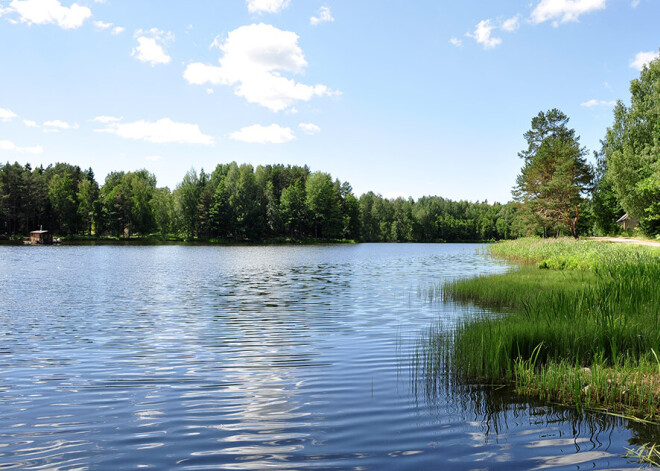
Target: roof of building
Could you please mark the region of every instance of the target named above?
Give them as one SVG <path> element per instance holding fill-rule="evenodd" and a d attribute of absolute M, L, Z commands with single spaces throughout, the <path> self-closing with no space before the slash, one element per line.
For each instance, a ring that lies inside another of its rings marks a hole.
<path fill-rule="evenodd" d="M 616 221 L 618 223 L 623 222 L 629 218 L 628 212 L 620 218 Z"/>
<path fill-rule="evenodd" d="M 48 231 L 46 230 L 34 230 L 36 231 L 31 231 L 30 234 L 39 234 L 48 233 Z"/>

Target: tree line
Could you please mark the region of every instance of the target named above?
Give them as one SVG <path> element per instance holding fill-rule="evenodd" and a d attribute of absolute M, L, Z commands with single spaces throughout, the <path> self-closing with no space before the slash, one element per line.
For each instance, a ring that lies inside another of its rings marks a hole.
<path fill-rule="evenodd" d="M 232 162 L 218 165 L 211 173 L 188 171 L 173 191 L 166 187 L 158 187 L 156 177 L 146 170 L 109 173 L 101 186 L 96 180 L 92 169 L 83 170 L 74 165 L 59 163 L 47 167 L 13 164 L 0 165 L 0 232 L 6 237 L 20 237 L 41 226 L 57 234 L 72 236 L 95 236 L 176 238 L 192 240 L 257 241 L 284 239 L 350 240 L 380 242 L 477 241 L 503 239 L 517 236 L 521 230 L 516 224 L 517 205 L 481 202 L 453 201 L 438 197 L 388 199 L 371 191 L 356 198 L 349 183 L 334 179 L 328 173 L 311 171 L 307 166 L 274 165 L 254 166 Z"/>

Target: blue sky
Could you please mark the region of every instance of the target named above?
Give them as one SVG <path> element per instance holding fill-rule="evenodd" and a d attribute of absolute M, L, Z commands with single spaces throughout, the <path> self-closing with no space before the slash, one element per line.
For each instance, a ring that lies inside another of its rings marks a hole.
<path fill-rule="evenodd" d="M 372 190 L 387 197 L 437 195 L 453 199 L 507 202 L 521 163 L 516 153 L 524 148 L 523 134 L 538 111 L 557 107 L 567 114 L 585 146 L 595 151 L 612 119 L 612 105 L 618 99 L 629 100 L 629 83 L 660 47 L 660 2 L 649 0 L 422 1 L 288 0 L 138 0 L 0 0 L 0 161 L 48 165 L 60 161 L 93 168 L 100 183 L 109 171 L 145 168 L 157 175 L 159 185 L 174 188 L 189 168 L 210 170 L 224 162 L 305 164 L 351 183 L 357 195 Z"/>

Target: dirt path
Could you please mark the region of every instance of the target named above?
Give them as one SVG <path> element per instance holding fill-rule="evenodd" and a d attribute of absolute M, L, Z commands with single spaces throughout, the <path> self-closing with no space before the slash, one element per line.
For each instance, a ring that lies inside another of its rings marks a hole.
<path fill-rule="evenodd" d="M 643 245 L 647 246 L 660 247 L 660 241 L 642 240 L 630 238 L 606 237 L 590 237 L 586 239 L 607 242 L 624 243 L 638 245 Z"/>

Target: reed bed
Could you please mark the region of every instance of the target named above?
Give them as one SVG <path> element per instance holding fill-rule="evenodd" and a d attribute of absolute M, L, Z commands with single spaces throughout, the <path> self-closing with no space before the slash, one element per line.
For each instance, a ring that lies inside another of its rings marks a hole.
<path fill-rule="evenodd" d="M 509 273 L 447 283 L 442 292 L 444 297 L 508 312 L 500 316 L 486 315 L 464 319 L 452 334 L 453 342 L 438 342 L 446 351 L 441 356 L 451 359 L 444 363 L 458 379 L 470 381 L 508 381 L 514 383 L 519 393 L 578 407 L 608 409 L 648 420 L 660 418 L 660 363 L 656 354 L 660 351 L 660 251 L 654 248 L 618 245 L 592 241 L 522 239 L 492 246 L 492 254 L 531 263 L 547 270 L 524 266 Z"/>

